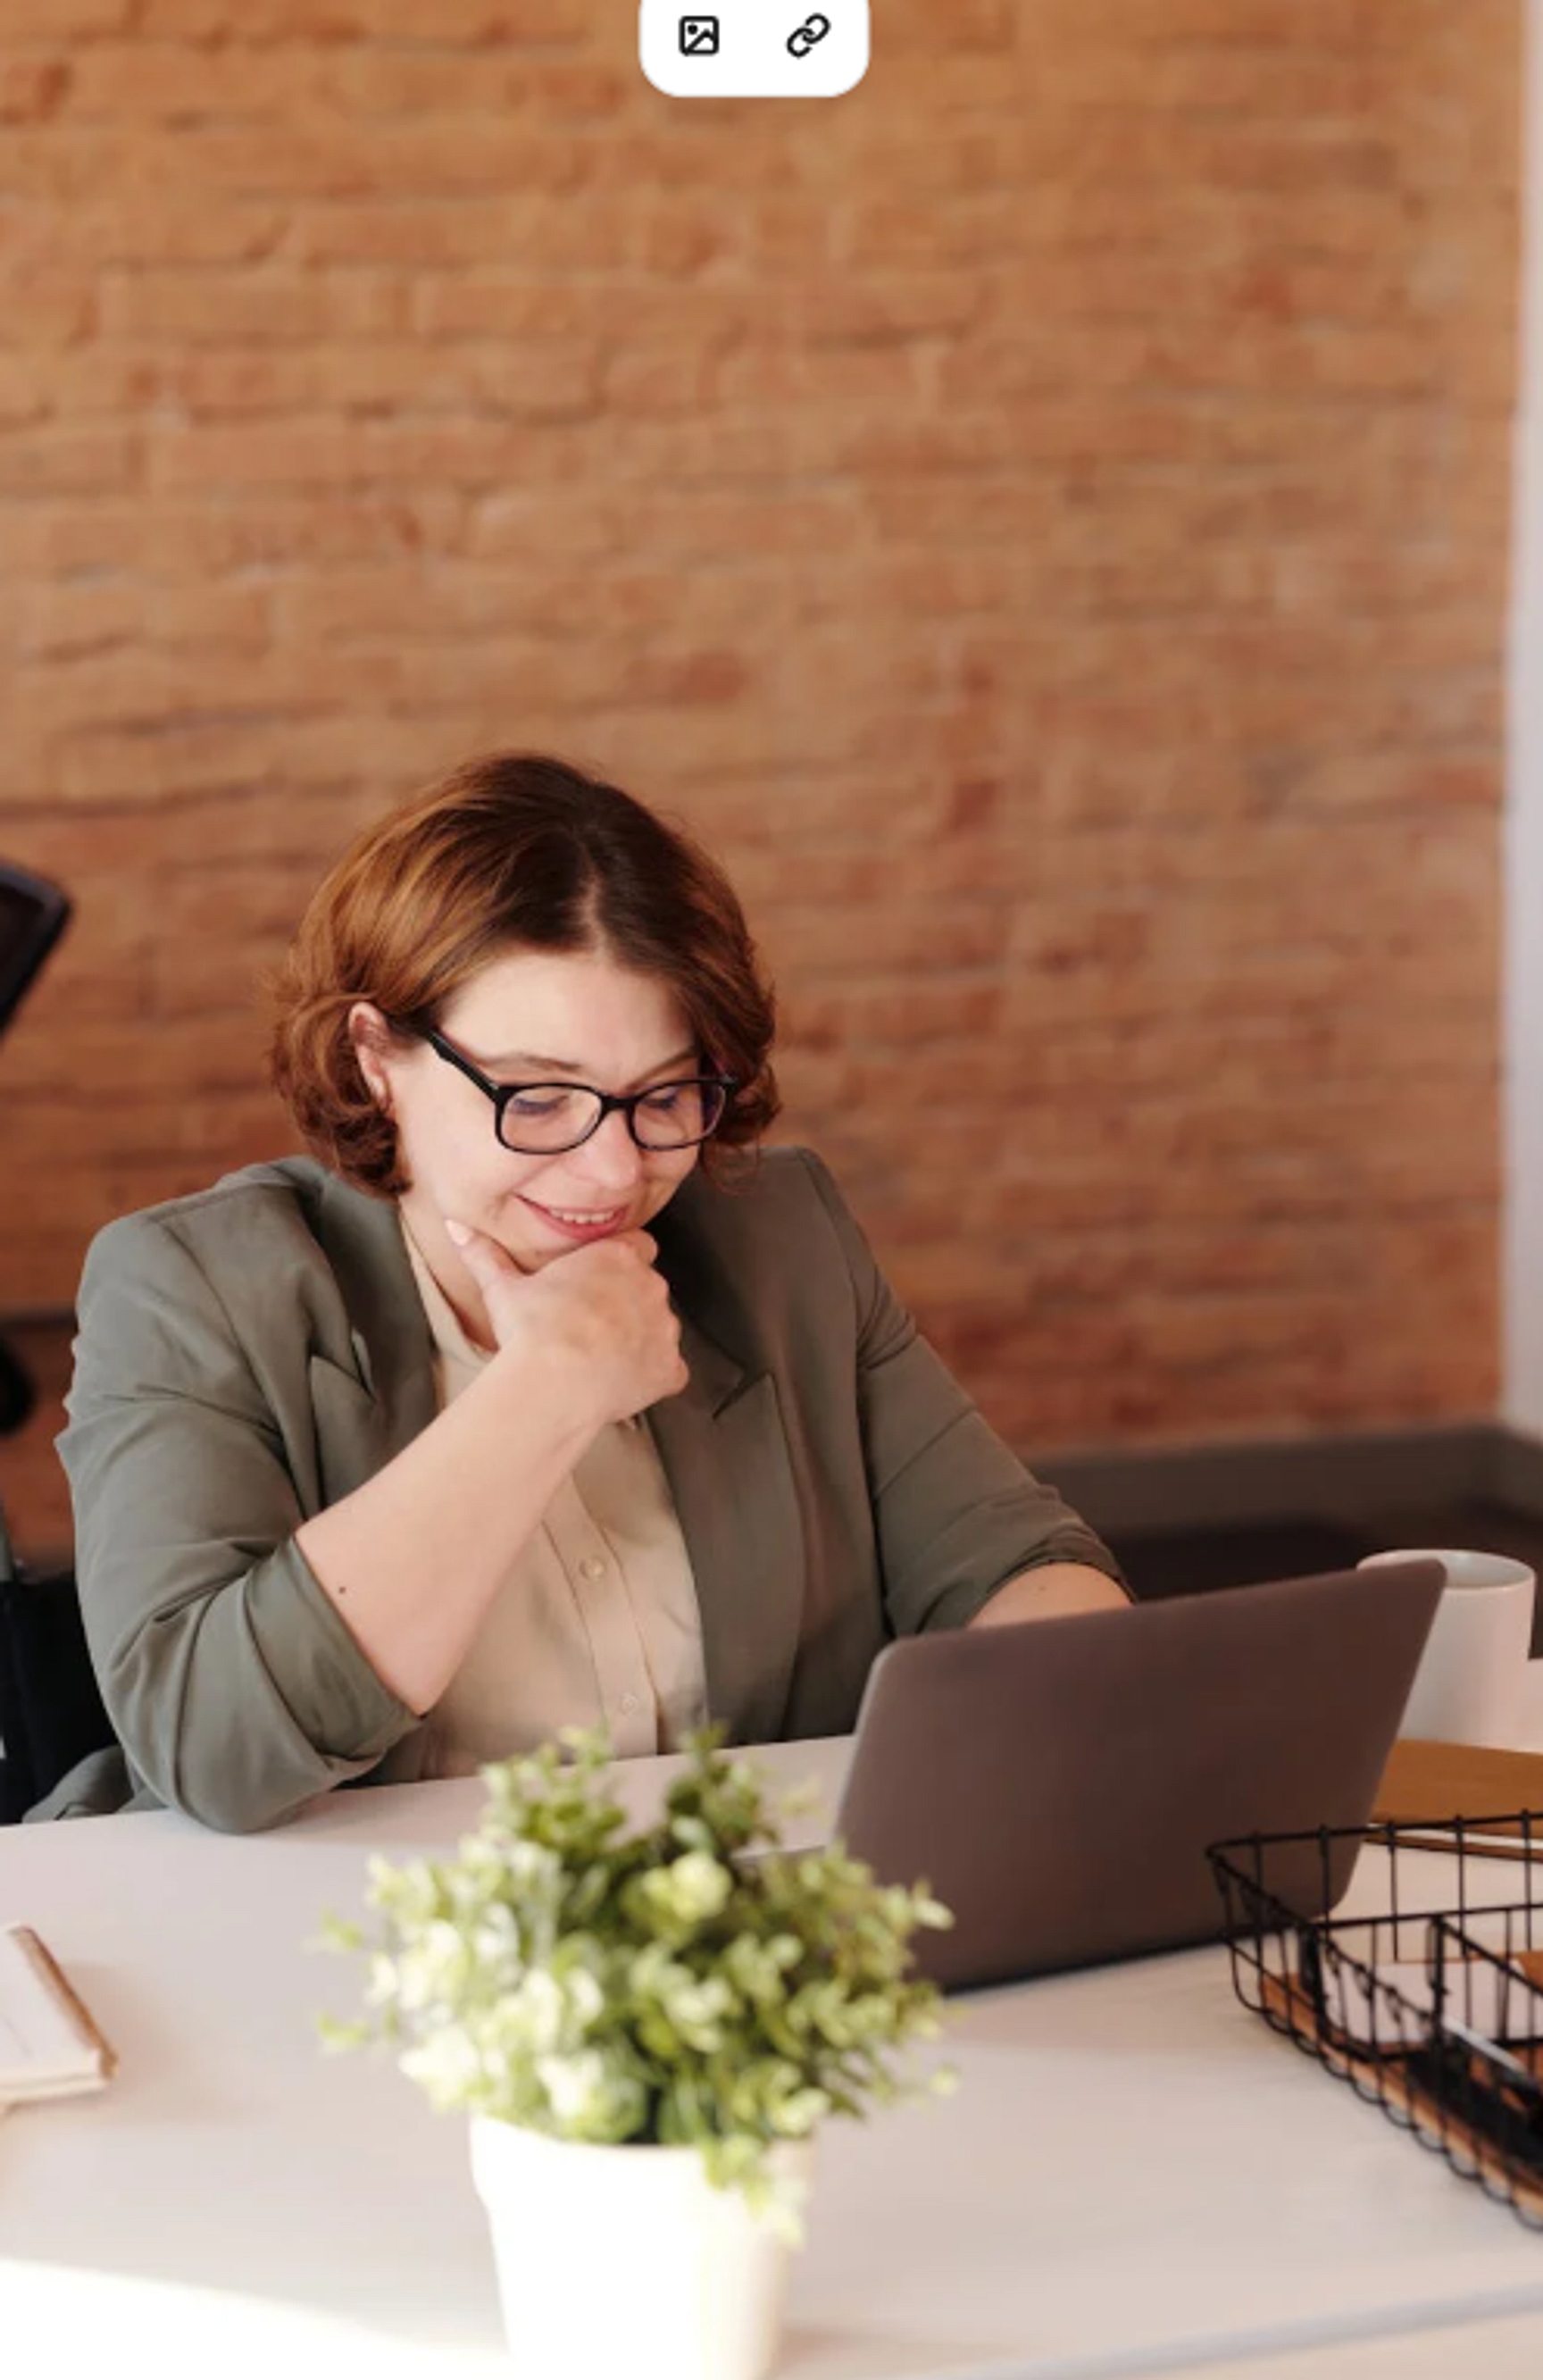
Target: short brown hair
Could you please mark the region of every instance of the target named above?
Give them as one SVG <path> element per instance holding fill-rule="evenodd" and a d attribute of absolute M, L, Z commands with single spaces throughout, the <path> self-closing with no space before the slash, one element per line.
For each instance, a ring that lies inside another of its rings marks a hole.
<path fill-rule="evenodd" d="M 619 789 L 553 758 L 512 753 L 469 761 L 364 832 L 329 872 L 310 903 L 286 960 L 272 982 L 271 1077 L 310 1147 L 349 1182 L 381 1197 L 406 1190 L 395 1124 L 371 1098 L 347 1028 L 350 1007 L 367 1001 L 410 1033 L 436 1025 L 446 1003 L 481 967 L 510 949 L 574 953 L 603 948 L 620 963 L 669 985 L 707 1066 L 736 1082 L 717 1135 L 703 1147 L 703 1166 L 723 1176 L 724 1153 L 756 1143 L 781 1108 L 772 1062 L 775 1005 L 738 901 L 722 870 L 686 833 Z"/>

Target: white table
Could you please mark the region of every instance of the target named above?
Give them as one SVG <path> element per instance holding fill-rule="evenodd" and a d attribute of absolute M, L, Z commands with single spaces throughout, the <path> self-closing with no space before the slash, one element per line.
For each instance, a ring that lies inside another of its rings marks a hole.
<path fill-rule="evenodd" d="M 1536 2380 L 1543 2362 L 1543 2316 L 1529 2314 L 1439 2327 L 1357 2340 L 1338 2340 L 1319 2347 L 1208 2364 L 1193 2380 Z"/>
<path fill-rule="evenodd" d="M 1534 2373 L 1543 2338 L 1543 2242 L 1240 2009 L 1221 1950 L 1206 1949 L 974 1996 L 954 2005 L 947 2053 L 961 2073 L 959 2093 L 827 2131 L 807 2247 L 795 2270 L 784 2380 L 1001 2380 L 1200 2369 L 1271 2380 L 1385 2380 L 1385 2374 L 1522 2371 L 1490 2356 L 1512 2348 Z M 0 2126 L 0 2341 L 47 2333 L 60 2371 L 135 2370 L 137 2343 L 163 2380 L 285 2368 L 295 2375 L 504 2374 L 489 2249 L 467 2170 L 464 2124 L 438 2116 L 383 2059 L 320 2055 L 311 2024 L 317 2010 L 353 2012 L 358 1964 L 303 1949 L 324 1911 L 358 1908 L 366 1852 L 448 1844 L 474 1818 L 481 1790 L 474 1781 L 335 1794 L 273 1835 L 223 1839 L 167 1812 L 0 1833 L 0 1919 L 34 1923 L 70 1972 L 122 2056 L 118 2079 L 103 2095 L 15 2111 Z M 759 1756 L 781 1779 L 840 1776 L 840 1743 L 776 1747 Z M 626 1799 L 641 1812 L 676 1764 L 647 1761 L 620 1771 Z"/>

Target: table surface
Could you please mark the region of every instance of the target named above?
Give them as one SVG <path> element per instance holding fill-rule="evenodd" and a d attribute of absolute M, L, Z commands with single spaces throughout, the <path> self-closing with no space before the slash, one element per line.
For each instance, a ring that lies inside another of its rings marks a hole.
<path fill-rule="evenodd" d="M 1375 2380 L 1473 2369 L 1535 2374 L 1543 2351 L 1543 2240 L 1415 2144 L 1235 2002 L 1225 1952 L 1208 1948 L 969 1996 L 950 2003 L 945 2055 L 960 2075 L 957 2093 L 826 2129 L 806 2248 L 795 2266 L 781 2380 L 1073 2380 L 1160 2370 L 1279 2380 Z M 354 2012 L 358 1966 L 309 1947 L 324 1912 L 358 1910 L 367 1853 L 447 1846 L 476 1817 L 482 1788 L 472 1780 L 334 1794 L 274 1834 L 226 1839 L 166 1812 L 8 1830 L 0 1836 L 0 1921 L 34 1924 L 65 1965 L 121 2055 L 119 2075 L 103 2095 L 14 2110 L 0 2127 L 0 2336 L 46 2327 L 62 2371 L 153 2338 L 158 2373 L 270 2371 L 287 2354 L 298 2374 L 506 2374 L 486 2232 L 468 2177 L 465 2123 L 437 2115 L 383 2058 L 318 2051 L 315 2014 Z M 772 1747 L 754 1755 L 779 1784 L 814 1779 L 832 1796 L 848 1754 L 845 1741 Z M 679 1763 L 653 1760 L 617 1771 L 624 1800 L 641 1815 Z"/>

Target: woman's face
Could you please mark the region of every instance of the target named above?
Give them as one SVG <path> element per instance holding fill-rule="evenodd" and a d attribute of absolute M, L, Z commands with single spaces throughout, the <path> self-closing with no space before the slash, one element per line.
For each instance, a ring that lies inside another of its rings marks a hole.
<path fill-rule="evenodd" d="M 491 1099 L 425 1042 L 396 1043 L 381 1035 L 377 1013 L 361 1002 L 349 1021 L 367 1082 L 396 1123 L 402 1164 L 411 1184 L 401 1202 L 416 1241 L 454 1304 L 475 1314 L 479 1301 L 456 1293 L 469 1283 L 443 1224 L 447 1216 L 491 1235 L 521 1269 L 531 1271 L 594 1239 L 647 1225 L 698 1162 L 699 1148 L 656 1153 L 636 1146 L 626 1116 L 614 1111 L 580 1147 L 552 1155 L 516 1154 L 498 1141 Z M 601 952 L 560 954 L 516 950 L 492 962 L 450 1001 L 440 1019 L 440 1032 L 485 1075 L 498 1084 L 562 1080 L 620 1095 L 698 1073 L 701 1060 L 673 992 L 657 979 L 627 969 Z"/>

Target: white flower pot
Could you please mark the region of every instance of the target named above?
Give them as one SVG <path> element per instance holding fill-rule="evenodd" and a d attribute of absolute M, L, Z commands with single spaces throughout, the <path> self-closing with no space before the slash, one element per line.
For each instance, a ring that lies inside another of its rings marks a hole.
<path fill-rule="evenodd" d="M 695 2148 L 571 2143 L 480 2116 L 469 2123 L 473 2179 L 489 2217 L 506 2334 L 517 2380 L 596 2380 L 610 2373 L 629 2380 L 760 2380 L 777 2355 L 788 2254 L 786 2244 L 749 2212 L 740 2192 L 714 2188 Z M 807 2183 L 812 2170 L 812 2149 L 790 2143 L 774 2151 L 775 2169 Z"/>

